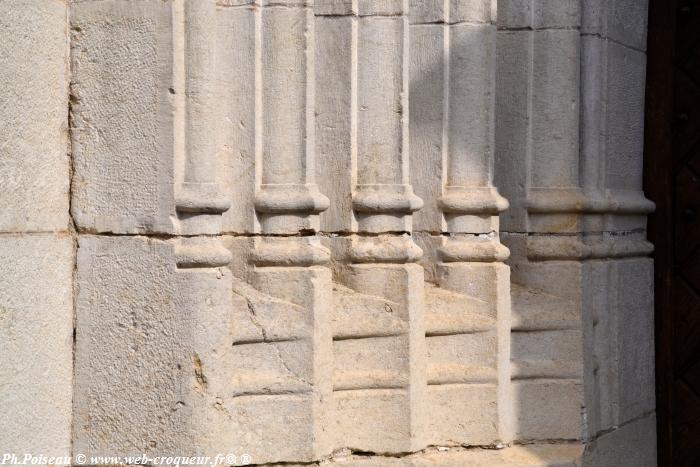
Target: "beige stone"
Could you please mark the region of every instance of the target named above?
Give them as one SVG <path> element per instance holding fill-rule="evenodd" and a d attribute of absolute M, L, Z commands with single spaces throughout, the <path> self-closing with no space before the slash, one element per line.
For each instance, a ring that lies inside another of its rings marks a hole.
<path fill-rule="evenodd" d="M 65 230 L 69 224 L 68 200 L 70 162 L 68 143 L 68 40 L 65 2 L 54 1 L 38 2 L 30 0 L 11 1 L 0 5 L 0 29 L 2 33 L 0 44 L 0 78 L 4 84 L 4 91 L 0 97 L 0 149 L 0 172 L 4 187 L 0 191 L 0 203 L 3 207 L 0 217 L 0 231 L 21 232 L 39 232 Z"/>
<path fill-rule="evenodd" d="M 238 455 L 234 465 L 315 465 L 498 466 L 653 465 L 654 442 L 652 246 L 645 240 L 646 217 L 654 208 L 641 192 L 646 1 L 614 0 L 113 0 L 34 3 L 18 0 L 0 21 L 6 92 L 0 103 L 5 112 L 0 175 L 7 182 L 0 219 L 0 255 L 5 281 L 0 281 L 0 333 L 5 334 L 0 389 L 0 449 L 96 455 Z"/>
<path fill-rule="evenodd" d="M 4 454 L 15 454 L 22 458 L 27 453 L 50 456 L 70 456 L 71 442 L 73 370 L 72 342 L 73 324 L 72 276 L 74 267 L 72 240 L 66 235 L 38 234 L 2 234 L 0 238 L 0 301 L 0 378 L 3 382 L 0 386 L 0 451 Z"/>

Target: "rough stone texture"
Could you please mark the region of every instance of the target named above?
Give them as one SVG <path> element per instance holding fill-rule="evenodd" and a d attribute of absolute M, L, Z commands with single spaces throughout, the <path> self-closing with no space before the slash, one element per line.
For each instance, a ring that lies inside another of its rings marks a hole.
<path fill-rule="evenodd" d="M 174 212 L 174 145 L 172 108 L 175 94 L 170 94 L 168 88 L 174 89 L 170 18 L 172 3 L 152 0 L 143 2 L 84 2 L 71 7 L 71 48 L 73 104 L 72 110 L 74 174 L 72 189 L 72 215 L 79 228 L 99 232 L 133 233 L 138 232 L 171 232 L 172 228 L 169 218 Z"/>
<path fill-rule="evenodd" d="M 641 193 L 645 23 L 646 2 L 607 1 L 565 2 L 525 1 L 499 0 L 499 26 L 497 75 L 496 182 L 511 203 L 511 209 L 502 215 L 503 241 L 511 249 L 513 326 L 511 336 L 511 360 L 516 440 L 577 439 L 591 442 L 583 457 L 584 465 L 653 465 L 655 457 L 653 449 L 642 448 L 633 456 L 623 450 L 596 453 L 594 446 L 612 446 L 613 441 L 631 436 L 625 424 L 654 412 L 653 353 L 653 282 L 648 255 L 653 249 L 645 240 L 646 216 L 654 207 Z"/>
<path fill-rule="evenodd" d="M 76 0 L 70 4 L 72 191 L 73 227 L 68 224 L 66 136 L 66 4 L 48 0 L 40 6 L 25 2 L 0 22 L 9 28 L 10 77 L 2 108 L 16 106 L 16 94 L 32 94 L 0 141 L 10 156 L 0 163 L 0 174 L 15 182 L 0 218 L 0 253 L 7 282 L 0 285 L 0 332 L 9 334 L 0 395 L 20 408 L 0 409 L 13 434 L 8 449 L 70 448 L 70 423 L 74 453 L 114 455 L 246 453 L 253 464 L 313 465 L 589 465 L 649 464 L 653 456 L 652 266 L 643 228 L 652 207 L 640 190 L 644 80 L 644 2 L 584 0 L 171 0 Z M 50 55 L 40 64 L 17 66 L 29 46 L 47 42 Z M 71 379 L 71 283 L 76 265 L 74 383 Z M 60 292 L 48 294 L 36 277 L 56 283 Z M 47 27 L 27 29 L 27 19 L 39 17 Z M 52 372 L 52 400 L 41 372 Z M 37 418 L 17 429 L 25 411 Z M 29 372 L 17 374 L 23 361 L 33 362 Z"/>
<path fill-rule="evenodd" d="M 69 181 L 70 161 L 68 142 L 68 44 L 66 2 L 20 0 L 0 3 L 0 78 L 4 84 L 0 98 L 0 225 L 0 454 L 15 454 L 21 459 L 28 453 L 66 458 L 71 452 L 73 293 L 74 246 L 69 234 Z"/>
<path fill-rule="evenodd" d="M 44 454 L 48 456 L 70 456 L 71 441 L 70 437 L 72 388 L 72 306 L 73 242 L 67 235 L 37 234 L 0 234 L 0 306 L 0 402 L 0 453 L 16 453 L 21 458 L 27 453 Z"/>
<path fill-rule="evenodd" d="M 88 455 L 130 455 L 185 452 L 195 449 L 210 453 L 231 447 L 222 442 L 230 436 L 232 427 L 226 412 L 231 401 L 232 364 L 219 365 L 214 362 L 232 360 L 229 328 L 224 325 L 233 308 L 230 273 L 226 268 L 206 267 L 178 267 L 177 262 L 183 246 L 181 240 L 159 240 L 136 236 L 110 237 L 84 235 L 79 239 L 76 314 L 75 386 L 73 450 Z"/>
<path fill-rule="evenodd" d="M 66 2 L 54 0 L 42 2 L 20 0 L 11 2 L 3 2 L 0 6 L 0 29 L 3 35 L 0 43 L 0 80 L 5 83 L 0 99 L 0 169 L 4 185 L 0 193 L 0 203 L 3 207 L 0 217 L 0 231 L 49 231 L 66 229 L 68 222 L 69 163 L 67 129 L 68 79 L 66 16 Z"/>
<path fill-rule="evenodd" d="M 583 465 L 594 467 L 608 467 L 625 465 L 644 466 L 657 466 L 656 441 L 656 416 L 652 414 L 630 422 L 629 423 L 601 436 L 586 446 Z"/>
<path fill-rule="evenodd" d="M 648 0 L 582 0 L 583 17 L 582 32 L 587 35 L 595 35 L 618 42 L 632 48 L 644 51 L 646 48 Z"/>

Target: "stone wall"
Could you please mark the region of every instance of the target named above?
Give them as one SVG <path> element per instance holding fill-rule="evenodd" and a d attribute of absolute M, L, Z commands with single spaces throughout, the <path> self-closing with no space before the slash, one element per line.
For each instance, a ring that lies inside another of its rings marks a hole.
<path fill-rule="evenodd" d="M 42 453 L 55 456 L 68 456 L 71 449 L 71 422 L 73 339 L 73 277 L 75 265 L 75 250 L 69 214 L 70 162 L 68 126 L 69 72 L 66 3 L 59 1 L 18 0 L 0 3 L 0 79 L 3 83 L 3 91 L 0 95 L 0 232 L 0 453 Z"/>
<path fill-rule="evenodd" d="M 308 463 L 362 465 L 654 465 L 655 459 L 651 245 L 645 241 L 646 216 L 654 207 L 640 192 L 646 6 L 631 0 L 74 0 L 69 4 L 48 0 L 7 8 L 4 51 L 10 91 L 0 101 L 12 117 L 3 119 L 6 160 L 0 170 L 11 186 L 0 221 L 1 273 L 11 280 L 0 283 L 0 332 L 10 345 L 1 364 L 0 410 L 0 452 L 135 456 L 236 454 L 233 464 Z"/>

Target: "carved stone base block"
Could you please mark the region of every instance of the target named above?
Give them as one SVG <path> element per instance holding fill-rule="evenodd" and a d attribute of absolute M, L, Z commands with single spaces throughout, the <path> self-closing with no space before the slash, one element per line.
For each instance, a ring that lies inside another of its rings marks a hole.
<path fill-rule="evenodd" d="M 460 263 L 439 263 L 437 269 L 438 287 L 426 285 L 426 336 L 428 371 L 429 414 L 428 433 L 429 443 L 433 445 L 493 445 L 511 440 L 509 393 L 510 385 L 508 370 L 509 328 L 510 303 L 507 299 L 509 268 L 501 263 Z"/>
<path fill-rule="evenodd" d="M 336 291 L 336 322 L 333 347 L 335 363 L 333 396 L 335 444 L 337 448 L 349 448 L 363 451 L 400 453 L 421 449 L 424 443 L 422 429 L 425 398 L 424 359 L 423 274 L 421 267 L 414 264 L 375 264 L 351 264 L 344 279 L 350 291 Z M 348 330 L 342 322 L 355 322 Z"/>
<path fill-rule="evenodd" d="M 328 455 L 331 450 L 328 426 L 332 384 L 331 375 L 332 354 L 331 350 L 330 313 L 331 274 L 329 269 L 321 266 L 305 267 L 256 267 L 251 273 L 251 285 L 234 280 L 234 292 L 246 300 L 244 315 L 229 324 L 233 336 L 231 358 L 233 377 L 228 386 L 228 409 L 237 425 L 230 445 L 238 452 L 249 453 L 256 462 L 297 461 L 309 461 Z M 237 306 L 237 316 L 242 314 Z"/>
<path fill-rule="evenodd" d="M 230 338 L 226 323 L 232 307 L 230 271 L 221 267 L 229 261 L 228 252 L 216 246 L 215 240 L 159 240 L 142 237 L 112 237 L 82 236 L 79 240 L 76 315 L 77 322 L 73 446 L 75 452 L 91 455 L 117 453 L 121 455 L 172 452 L 216 452 L 227 447 L 231 436 L 226 401 L 232 368 L 225 358 L 230 352 Z"/>

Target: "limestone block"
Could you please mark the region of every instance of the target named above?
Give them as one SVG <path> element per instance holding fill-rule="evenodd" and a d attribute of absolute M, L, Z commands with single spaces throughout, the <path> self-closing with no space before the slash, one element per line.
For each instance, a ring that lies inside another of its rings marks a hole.
<path fill-rule="evenodd" d="M 645 73 L 646 67 L 646 58 L 644 54 L 624 47 L 609 41 L 608 46 L 607 90 L 608 122 L 607 132 L 608 136 L 607 147 L 609 160 L 608 165 L 608 187 L 616 189 L 640 189 L 642 182 L 642 166 L 640 162 L 643 149 Z"/>
<path fill-rule="evenodd" d="M 235 332 L 232 355 L 234 375 L 227 389 L 233 394 L 229 410 L 237 416 L 233 442 L 237 451 L 249 453 L 256 462 L 309 461 L 330 454 L 331 442 L 329 429 L 333 355 L 330 317 L 331 291 L 330 269 L 320 266 L 301 267 L 297 264 L 286 267 L 259 265 L 250 271 L 250 285 L 234 282 L 234 291 L 247 301 L 249 314 L 241 321 L 248 324 L 248 330 L 241 329 Z M 294 436 L 289 436 L 289 423 L 295 426 Z"/>
<path fill-rule="evenodd" d="M 449 22 L 454 23 L 464 22 L 473 23 L 490 23 L 495 21 L 496 17 L 496 4 L 491 0 L 451 0 L 449 4 Z"/>
<path fill-rule="evenodd" d="M 352 16 L 317 16 L 315 28 L 316 34 L 316 80 L 318 84 L 316 90 L 316 176 L 320 191 L 329 197 L 330 203 L 328 210 L 321 214 L 321 229 L 328 232 L 352 231 L 354 227 L 354 218 L 352 210 L 353 181 L 351 175 L 356 164 L 356 143 L 358 136 L 356 132 L 356 94 L 353 71 L 353 66 L 358 39 L 356 24 Z"/>
<path fill-rule="evenodd" d="M 509 200 L 510 208 L 501 214 L 501 227 L 504 231 L 517 232 L 527 231 L 526 191 L 527 187 L 522 178 L 528 169 L 528 152 L 530 136 L 530 106 L 529 102 L 531 73 L 530 66 L 530 31 L 500 31 L 497 35 L 496 60 L 496 85 L 495 100 L 496 104 L 494 182 L 504 197 Z"/>
<path fill-rule="evenodd" d="M 67 108 L 68 104 L 68 88 L 66 3 L 56 1 L 37 2 L 32 0 L 21 0 L 0 4 L 0 28 L 3 32 L 0 45 L 0 79 L 4 84 L 4 91 L 0 97 L 0 112 L 3 116 L 0 126 L 0 170 L 2 174 L 3 188 L 0 193 L 0 203 L 3 207 L 0 217 L 0 231 L 46 231 L 65 230 L 68 225 L 68 205 L 69 173 Z"/>
<path fill-rule="evenodd" d="M 544 330 L 555 330 L 576 329 L 580 324 L 580 306 L 573 300 L 538 289 L 529 287 L 513 282 L 511 286 L 512 314 L 511 321 L 513 331 Z"/>
<path fill-rule="evenodd" d="M 508 268 L 499 262 L 465 262 L 438 263 L 436 270 L 438 287 L 426 285 L 426 328 L 428 396 L 428 439 L 430 444 L 493 445 L 511 440 L 511 417 L 509 355 L 510 303 L 507 298 L 508 282 Z M 462 406 L 463 410 L 454 411 L 456 405 Z"/>
<path fill-rule="evenodd" d="M 153 0 L 134 4 L 130 2 L 80 2 L 71 9 L 72 85 L 72 141 L 74 168 L 72 213 L 79 229 L 92 232 L 213 234 L 220 230 L 220 214 L 228 208 L 228 200 L 221 195 L 217 181 L 215 140 L 210 134 L 215 124 L 213 34 L 215 29 L 213 0 L 175 4 Z"/>
<path fill-rule="evenodd" d="M 648 0 L 583 0 L 582 5 L 582 13 L 583 17 L 582 32 L 587 35 L 596 35 L 611 39 L 632 48 L 644 51 L 646 47 Z"/>
<path fill-rule="evenodd" d="M 105 237 L 83 235 L 79 240 L 77 281 L 75 374 L 73 446 L 76 452 L 99 455 L 132 455 L 180 452 L 216 452 L 230 447 L 233 420 L 228 412 L 231 401 L 229 386 L 232 375 L 230 328 L 226 324 L 233 306 L 230 273 L 221 267 L 230 261 L 227 250 L 218 249 L 216 240 L 208 238 L 161 240 L 135 236 Z"/>
<path fill-rule="evenodd" d="M 217 11 L 218 29 L 217 74 L 219 85 L 218 90 L 222 106 L 220 118 L 221 138 L 220 166 L 222 173 L 222 188 L 229 197 L 231 206 L 229 210 L 223 214 L 222 227 L 224 232 L 250 233 L 255 230 L 254 201 L 255 191 L 256 129 L 258 124 L 256 117 L 256 93 L 255 62 L 257 51 L 255 43 L 256 22 L 256 12 L 248 8 L 223 8 Z"/>
<path fill-rule="evenodd" d="M 579 38 L 578 31 L 564 30 L 533 32 L 532 98 L 531 107 L 532 157 L 532 187 L 563 187 L 578 186 L 579 85 Z"/>
<path fill-rule="evenodd" d="M 355 14 L 357 13 L 356 3 L 352 0 L 315 0 L 314 5 L 314 11 L 316 15 L 323 16 L 341 16 Z"/>
<path fill-rule="evenodd" d="M 481 300 L 489 304 L 489 314 L 495 318 L 497 305 L 502 298 L 500 294 L 503 290 L 507 290 L 507 267 L 501 264 L 484 262 L 480 263 L 475 261 L 470 263 L 464 262 L 445 262 L 438 267 L 438 273 L 439 283 L 442 288 L 460 293 L 477 300 Z"/>
<path fill-rule="evenodd" d="M 496 383 L 471 382 L 467 384 L 458 383 L 450 384 L 433 384 L 428 387 L 428 397 L 426 403 L 429 408 L 427 419 L 426 438 L 440 445 L 462 445 L 466 444 L 483 445 L 496 445 L 502 437 L 498 434 L 499 424 L 498 387 Z"/>
<path fill-rule="evenodd" d="M 26 235 L 0 235 L 0 308 L 0 380 L 4 382 L 0 386 L 0 452 L 14 453 L 21 458 L 27 453 L 51 456 L 69 456 L 71 452 L 71 411 L 73 384 L 72 357 L 73 314 L 72 307 L 73 242 L 69 237 L 61 235 L 26 234 Z"/>
<path fill-rule="evenodd" d="M 443 219 L 438 200 L 442 194 L 446 164 L 445 156 L 448 146 L 445 129 L 447 124 L 446 97 L 446 80 L 448 57 L 444 49 L 449 42 L 449 30 L 442 24 L 422 24 L 410 26 L 410 98 L 409 105 L 410 117 L 409 121 L 411 182 L 417 195 L 424 200 L 424 207 L 413 215 L 413 228 L 417 231 L 433 231 L 442 230 Z M 417 6 L 412 5 L 412 15 Z"/>
<path fill-rule="evenodd" d="M 425 332 L 423 310 L 423 276 L 420 267 L 414 264 L 382 264 L 371 263 L 350 265 L 343 280 L 352 292 L 340 290 L 335 293 L 336 306 L 344 304 L 344 309 L 336 312 L 336 321 L 350 319 L 364 321 L 368 312 L 372 317 L 382 312 L 380 306 L 392 316 L 384 321 L 383 327 L 363 325 L 353 334 L 334 335 L 335 368 L 333 397 L 335 446 L 374 452 L 404 452 L 421 449 L 423 445 L 425 390 Z M 367 310 L 370 305 L 374 311 Z"/>
<path fill-rule="evenodd" d="M 173 95 L 170 90 L 175 90 L 173 81 L 172 4 L 154 0 L 136 3 L 129 2 L 82 2 L 71 8 L 72 91 L 74 95 L 72 108 L 74 169 L 72 215 L 80 228 L 125 233 L 154 231 L 159 232 L 172 232 L 169 216 L 174 214 Z"/>
<path fill-rule="evenodd" d="M 654 397 L 653 314 L 652 285 L 650 260 L 645 258 L 632 258 L 620 260 L 592 261 L 587 266 L 590 270 L 584 285 L 588 299 L 584 303 L 586 314 L 584 318 L 588 359 L 586 363 L 586 394 L 588 417 L 588 436 L 593 437 L 600 432 L 625 423 L 653 410 L 655 404 Z"/>
<path fill-rule="evenodd" d="M 574 439 L 580 439 L 582 431 L 581 416 L 583 404 L 583 385 L 581 379 L 534 379 L 532 380 L 517 380 L 513 382 L 514 421 L 515 439 L 521 440 Z"/>
<path fill-rule="evenodd" d="M 334 391 L 333 396 L 335 418 L 333 428 L 334 433 L 337 439 L 335 445 L 339 447 L 347 447 L 354 450 L 390 453 L 412 451 L 411 444 L 414 444 L 416 424 L 414 411 L 410 408 L 413 402 L 409 392 L 405 389 L 379 388 L 375 389 L 359 389 Z"/>
<path fill-rule="evenodd" d="M 616 356 L 619 360 L 620 412 L 618 423 L 622 424 L 654 409 L 655 405 L 654 353 L 653 262 L 649 257 L 620 261 L 618 268 L 616 307 L 619 314 L 618 321 Z"/>
<path fill-rule="evenodd" d="M 618 428 L 600 437 L 587 445 L 583 457 L 582 465 L 600 467 L 627 465 L 642 466 L 657 466 L 656 431 L 656 416 L 652 413 Z"/>
<path fill-rule="evenodd" d="M 389 299 L 357 292 L 338 283 L 333 283 L 333 333 L 336 343 L 348 338 L 368 336 L 374 336 L 379 337 L 404 334 L 408 329 L 408 323 L 393 312 L 399 309 L 399 303 Z"/>
<path fill-rule="evenodd" d="M 581 17 L 579 0 L 499 0 L 498 5 L 498 24 L 501 29 L 516 29 L 529 28 L 537 30 L 549 29 L 576 28 L 580 25 Z"/>
<path fill-rule="evenodd" d="M 582 377 L 583 363 L 582 332 L 577 329 L 568 329 L 566 330 L 543 330 L 538 332 L 526 331 L 513 332 L 511 345 L 512 373 L 514 379 L 553 378 L 570 378 L 574 379 Z"/>
<path fill-rule="evenodd" d="M 357 0 L 357 11 L 360 16 L 381 16 L 388 17 L 401 15 L 408 12 L 404 11 L 406 0 Z"/>
<path fill-rule="evenodd" d="M 581 299 L 582 289 L 575 287 L 571 287 L 571 284 L 580 284 L 582 280 L 582 267 L 580 263 L 573 261 L 553 261 L 529 262 L 513 261 L 511 268 L 512 283 L 534 290 L 537 294 L 544 293 L 545 297 L 538 300 L 543 301 L 553 296 L 559 298 L 555 302 L 563 307 L 558 308 L 561 314 L 560 319 L 569 320 L 576 316 L 573 322 L 580 323 L 581 309 Z M 524 235 L 503 234 L 503 242 L 513 251 L 517 251 L 519 247 L 516 242 L 525 239 Z M 542 317 L 548 319 L 555 318 L 548 316 L 547 310 L 542 309 Z M 536 304 L 537 300 L 529 303 Z"/>
<path fill-rule="evenodd" d="M 386 18 L 367 17 L 361 19 L 358 25 L 359 37 L 357 55 L 358 64 L 357 75 L 358 100 L 357 131 L 359 136 L 357 143 L 357 158 L 358 184 L 380 184 L 399 185 L 403 183 L 401 161 L 403 142 L 407 135 L 403 124 L 408 122 L 402 116 L 406 102 L 402 93 L 406 90 L 404 72 L 404 54 L 408 52 L 405 48 L 404 33 L 408 34 L 402 17 Z"/>
<path fill-rule="evenodd" d="M 409 7 L 409 18 L 411 24 L 426 24 L 448 22 L 449 20 L 449 2 L 445 2 L 440 0 L 410 0 Z"/>
<path fill-rule="evenodd" d="M 492 11 L 492 4 L 491 0 L 451 0 L 447 2 L 440 0 L 410 0 L 410 20 L 411 24 L 425 24 L 442 22 L 449 23 L 467 22 L 472 23 L 479 23 L 490 22 L 495 16 L 495 11 Z"/>

